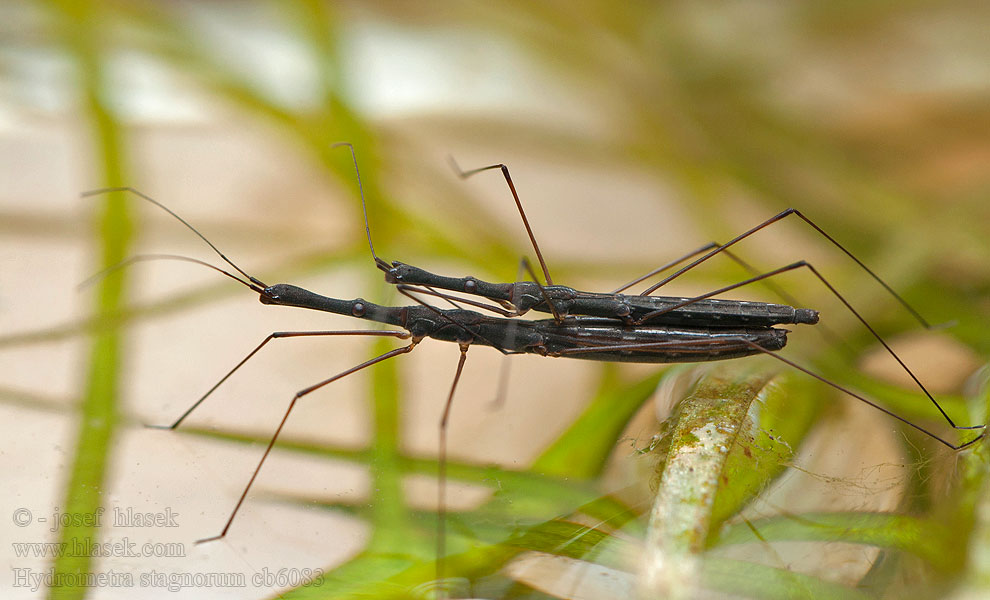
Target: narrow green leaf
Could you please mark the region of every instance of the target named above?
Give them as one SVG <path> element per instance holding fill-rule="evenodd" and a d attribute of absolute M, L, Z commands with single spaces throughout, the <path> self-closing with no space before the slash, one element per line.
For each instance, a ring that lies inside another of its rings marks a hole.
<path fill-rule="evenodd" d="M 690 596 L 703 585 L 701 578 L 702 554 L 712 533 L 725 518 L 739 509 L 780 472 L 795 450 L 813 415 L 815 403 L 802 396 L 790 397 L 791 387 L 766 372 L 740 366 L 719 366 L 708 371 L 695 385 L 686 398 L 677 405 L 665 425 L 664 436 L 655 450 L 662 458 L 658 466 L 659 485 L 651 512 L 649 530 L 645 541 L 643 590 Z M 787 419 L 771 416 L 786 407 Z"/>
<path fill-rule="evenodd" d="M 93 515 L 101 510 L 104 484 L 114 438 L 120 418 L 118 408 L 121 343 L 119 330 L 111 321 L 125 301 L 125 279 L 121 273 L 116 273 L 102 280 L 97 290 L 96 319 L 111 323 L 93 337 L 87 368 L 86 380 L 64 504 L 61 510 L 64 514 Z M 100 47 L 100 4 L 88 2 L 52 2 L 56 32 L 75 63 L 83 107 L 90 123 L 103 180 L 109 185 L 121 185 L 125 178 L 124 134 L 111 109 L 111 100 L 106 93 L 104 59 Z M 125 202 L 120 194 L 111 194 L 106 198 L 95 226 L 102 264 L 108 267 L 121 261 L 127 254 L 132 228 Z M 67 553 L 56 558 L 53 567 L 53 584 L 48 590 L 48 597 L 62 599 L 85 598 L 90 588 L 81 583 L 92 570 L 92 556 Z M 60 541 L 70 547 L 87 540 L 95 544 L 100 532 L 91 522 L 74 522 L 71 526 L 62 528 Z"/>

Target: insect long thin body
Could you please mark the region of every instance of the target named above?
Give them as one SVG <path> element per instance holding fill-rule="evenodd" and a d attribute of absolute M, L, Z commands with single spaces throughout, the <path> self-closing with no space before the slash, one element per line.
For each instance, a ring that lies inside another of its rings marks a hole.
<path fill-rule="evenodd" d="M 533 281 L 520 281 L 509 283 L 492 283 L 473 277 L 451 277 L 435 274 L 418 267 L 395 261 L 386 272 L 386 280 L 390 282 L 425 286 L 476 295 L 492 300 L 512 309 L 509 314 L 521 315 L 529 311 L 551 312 L 546 296 L 561 316 L 575 315 L 623 319 L 629 322 L 650 322 L 656 324 L 726 326 L 769 326 L 783 324 L 814 324 L 818 322 L 818 311 L 778 304 L 709 298 L 697 300 L 681 297 L 649 296 L 587 292 L 561 285 L 543 286 Z M 653 313 L 658 313 L 654 318 L 646 318 Z"/>
<path fill-rule="evenodd" d="M 678 327 L 655 325 L 630 325 L 618 319 L 580 316 L 567 318 L 562 323 L 552 319 L 529 321 L 490 316 L 464 309 L 441 309 L 427 305 L 387 307 L 361 299 L 343 300 L 321 295 L 291 284 L 278 284 L 258 290 L 259 300 L 265 304 L 304 308 L 359 318 L 404 328 L 412 339 L 409 345 L 385 353 L 296 393 L 221 533 L 198 541 L 212 541 L 225 536 L 295 405 L 299 399 L 347 375 L 396 356 L 411 352 L 424 337 L 456 343 L 461 347 L 461 358 L 441 423 L 446 424 L 455 387 L 461 371 L 467 347 L 473 344 L 489 345 L 508 354 L 531 353 L 551 357 L 566 357 L 600 361 L 659 363 L 720 360 L 762 353 L 767 354 L 869 404 L 953 449 L 963 448 L 982 438 L 982 434 L 962 444 L 954 444 L 851 391 L 777 354 L 786 343 L 787 330 L 769 327 L 739 328 Z M 272 334 L 233 368 L 220 382 L 224 382 L 276 334 Z M 218 387 L 218 383 L 174 424 L 172 429 Z M 353 334 L 358 332 L 313 332 L 317 335 Z M 241 282 L 252 289 L 256 279 Z M 407 337 L 403 332 L 390 332 L 397 337 Z M 373 335 L 389 332 L 366 332 Z"/>
<path fill-rule="evenodd" d="M 701 298 L 684 298 L 620 294 L 622 290 L 637 282 L 676 265 L 693 256 L 712 249 L 705 258 L 720 250 L 719 244 L 711 243 L 636 280 L 611 293 L 583 292 L 567 286 L 553 284 L 548 269 L 506 165 L 498 164 L 462 172 L 452 158 L 451 163 L 462 178 L 487 170 L 500 169 L 508 185 L 547 282 L 545 286 L 535 281 L 520 281 L 509 283 L 491 283 L 472 277 L 448 277 L 397 261 L 390 263 L 377 255 L 372 240 L 363 188 L 354 148 L 350 143 L 338 143 L 333 147 L 346 146 L 351 153 L 360 192 L 369 249 L 377 268 L 384 272 L 386 281 L 395 284 L 422 286 L 429 293 L 443 297 L 430 289 L 436 288 L 465 293 L 494 301 L 501 306 L 487 305 L 468 300 L 470 304 L 509 317 L 522 315 L 531 310 L 552 313 L 558 322 L 566 315 L 577 315 L 623 319 L 628 323 L 642 324 L 647 320 L 660 324 L 719 326 L 755 326 L 764 327 L 780 324 L 814 324 L 818 322 L 818 311 L 770 303 Z M 741 263 L 731 252 L 725 253 Z"/>
<path fill-rule="evenodd" d="M 894 298 L 925 328 L 930 328 L 928 321 L 887 283 L 843 245 L 800 211 L 794 208 L 788 208 L 725 243 L 712 242 L 678 259 L 651 271 L 617 288 L 608 294 L 577 292 L 583 295 L 607 296 L 616 295 L 632 286 L 678 265 L 697 254 L 704 254 L 641 292 L 638 297 L 648 297 L 658 289 L 720 253 L 731 258 L 746 268 L 751 269 L 731 252 L 729 248 L 791 215 L 796 215 L 822 237 L 852 260 L 878 283 Z M 547 280 L 547 286 L 552 285 L 544 257 L 535 238 L 507 166 L 500 163 L 463 172 L 451 158 L 451 164 L 462 179 L 485 171 L 497 169 L 502 173 L 530 239 L 533 248 Z M 613 314 L 582 313 L 580 303 L 571 314 L 592 314 L 596 316 L 625 317 L 626 302 L 611 305 L 617 310 Z M 390 270 L 387 263 L 375 256 L 369 230 L 368 239 L 377 267 L 385 272 L 388 280 Z M 757 276 L 725 289 L 733 289 L 765 277 Z M 587 308 L 597 311 L 608 305 L 593 301 Z M 536 303 L 531 309 L 548 311 L 555 308 Z M 341 144 L 350 147 L 356 171 L 358 163 L 351 144 Z M 659 314 L 641 316 L 638 320 L 659 318 Z M 362 192 L 362 205 L 366 216 L 367 212 Z M 674 309 L 662 309 L 662 314 Z M 445 288 L 454 291 L 460 288 Z M 699 299 L 686 299 L 693 302 Z M 438 282 L 437 287 L 444 287 Z"/>
<path fill-rule="evenodd" d="M 780 350 L 786 343 L 787 330 L 771 328 L 680 327 L 661 325 L 629 325 L 618 319 L 579 316 L 566 319 L 560 324 L 554 318 L 530 321 L 495 317 L 464 309 L 441 309 L 429 306 L 386 307 L 362 299 L 344 300 L 324 296 L 290 284 L 278 284 L 264 289 L 259 296 L 262 303 L 311 309 L 365 319 L 406 329 L 415 341 L 429 338 L 461 344 L 477 344 L 491 346 L 510 354 L 528 353 L 551 357 L 571 357 L 589 360 L 652 363 L 691 362 L 721 360 L 751 355 L 760 351 L 739 340 L 745 339 L 767 350 Z"/>
<path fill-rule="evenodd" d="M 291 411 L 299 399 L 339 378 L 392 357 L 410 352 L 424 337 L 456 343 L 463 349 L 472 344 L 488 345 L 505 354 L 529 353 L 550 357 L 566 357 L 586 360 L 652 363 L 691 362 L 721 360 L 780 350 L 786 343 L 787 330 L 771 328 L 768 324 L 782 322 L 816 322 L 817 313 L 805 309 L 804 314 L 815 317 L 795 318 L 796 310 L 782 305 L 721 301 L 698 303 L 704 308 L 728 316 L 720 325 L 752 322 L 751 326 L 709 326 L 713 319 L 702 325 L 680 325 L 675 323 L 694 320 L 704 323 L 704 319 L 690 316 L 670 319 L 671 325 L 659 322 L 639 325 L 627 319 L 582 315 L 570 316 L 554 309 L 555 302 L 568 293 L 581 305 L 615 301 L 620 296 L 586 294 L 561 286 L 552 286 L 553 297 L 546 289 L 527 289 L 528 293 L 546 303 L 554 318 L 532 321 L 487 315 L 464 309 L 440 309 L 422 302 L 412 294 L 424 291 L 401 283 L 397 288 L 420 305 L 390 308 L 361 299 L 345 300 L 328 297 L 288 284 L 268 285 L 240 269 L 214 246 L 208 245 L 235 270 L 235 274 L 194 259 L 164 255 L 131 258 L 120 266 L 151 258 L 176 259 L 205 265 L 257 292 L 262 303 L 311 309 L 359 318 L 402 328 L 407 331 L 367 331 L 274 332 L 268 336 L 167 428 L 175 429 L 222 384 L 272 340 L 315 336 L 370 335 L 412 338 L 409 345 L 382 355 L 299 392 L 293 398 L 280 424 L 220 535 L 199 541 L 209 541 L 225 536 Z M 642 311 L 656 311 L 684 299 L 669 299 L 666 305 L 659 300 L 633 300 Z M 166 211 L 205 240 L 203 236 L 173 212 L 144 194 L 129 188 L 118 189 L 132 192 Z M 375 256 L 380 269 L 389 265 Z"/>
<path fill-rule="evenodd" d="M 720 360 L 762 353 L 772 354 L 786 344 L 787 330 L 771 328 L 713 328 L 652 325 L 638 326 L 626 324 L 620 320 L 592 317 L 572 317 L 561 323 L 553 319 L 530 321 L 490 316 L 464 309 L 440 309 L 427 305 L 396 307 L 382 306 L 362 299 L 344 300 L 321 295 L 291 284 L 277 284 L 256 290 L 253 278 L 241 283 L 257 291 L 262 304 L 297 307 L 349 316 L 404 328 L 405 332 L 349 332 L 277 332 L 270 335 L 244 358 L 175 422 L 168 429 L 174 429 L 225 381 L 270 341 L 277 338 L 322 335 L 391 335 L 398 338 L 412 338 L 409 345 L 388 352 L 297 392 L 293 397 L 281 421 L 220 534 L 199 540 L 202 543 L 223 538 L 227 533 L 294 407 L 299 399 L 347 375 L 396 356 L 410 352 L 425 338 L 457 343 L 462 351 L 458 369 L 459 377 L 467 346 L 474 344 L 488 345 L 508 354 L 529 353 L 552 357 L 568 357 L 588 360 L 651 363 L 688 362 Z M 441 423 L 446 424 L 454 391 L 453 385 Z"/>
<path fill-rule="evenodd" d="M 422 286 L 426 293 L 452 301 L 458 300 L 507 316 L 518 316 L 532 310 L 552 313 L 559 323 L 566 314 L 618 318 L 632 324 L 657 323 L 719 327 L 746 326 L 771 326 L 777 324 L 816 324 L 819 318 L 818 311 L 776 304 L 718 299 L 714 296 L 761 281 L 768 283 L 774 277 L 800 269 L 808 270 L 870 333 L 911 379 L 952 428 L 964 430 L 985 427 L 957 425 L 911 369 L 893 350 L 887 342 L 832 284 L 810 263 L 802 260 L 764 273 L 758 273 L 727 249 L 731 246 L 794 214 L 851 259 L 875 280 L 907 310 L 923 327 L 930 328 L 929 323 L 883 280 L 845 247 L 800 211 L 790 207 L 723 244 L 712 242 L 682 257 L 656 269 L 608 293 L 583 292 L 569 287 L 552 284 L 547 266 L 506 165 L 500 163 L 463 172 L 452 159 L 453 168 L 463 178 L 488 170 L 500 170 L 509 188 L 547 281 L 545 286 L 534 280 L 509 283 L 490 283 L 471 277 L 447 277 L 396 261 L 390 264 L 375 254 L 367 219 L 367 208 L 362 191 L 361 198 L 365 216 L 369 247 L 377 267 L 384 272 L 386 281 L 391 283 Z M 746 280 L 691 298 L 650 296 L 654 291 L 720 253 L 733 259 L 754 275 Z M 637 295 L 620 294 L 623 290 L 676 266 L 699 253 L 703 255 Z M 499 307 L 438 293 L 434 288 L 470 294 L 498 302 Z M 360 176 L 353 147 L 349 144 L 338 144 L 349 146 L 358 180 Z M 777 294 L 794 303 L 792 299 L 777 288 L 773 288 Z M 836 338 L 828 329 L 822 329 L 826 338 Z"/>
<path fill-rule="evenodd" d="M 290 284 L 267 285 L 236 266 L 192 226 L 158 202 L 130 188 L 115 188 L 130 191 L 168 212 L 203 239 L 237 274 L 207 265 L 258 293 L 261 303 L 323 311 L 399 327 L 403 331 L 344 331 L 276 332 L 269 335 L 175 421 L 169 428 L 174 429 L 221 385 L 273 339 L 350 335 L 386 336 L 409 340 L 408 345 L 386 352 L 295 393 L 281 421 L 220 534 L 202 541 L 224 538 L 297 402 L 307 395 L 357 371 L 410 352 L 426 338 L 458 344 L 462 352 L 439 425 L 437 577 L 443 579 L 446 446 L 446 429 L 456 388 L 471 344 L 489 346 L 504 354 L 528 353 L 549 357 L 615 362 L 661 363 L 723 360 L 764 353 L 881 411 L 950 448 L 962 449 L 983 438 L 983 432 L 962 443 L 953 443 L 862 396 L 776 353 L 786 344 L 788 331 L 774 325 L 818 323 L 817 310 L 768 303 L 728 300 L 711 297 L 803 267 L 810 271 L 870 332 L 912 378 L 954 429 L 980 429 L 955 424 L 925 387 L 882 338 L 836 289 L 811 265 L 803 260 L 760 274 L 725 249 L 794 213 L 875 278 L 926 327 L 928 323 L 883 281 L 839 243 L 801 213 L 790 208 L 722 245 L 712 242 L 609 293 L 586 292 L 553 283 L 506 166 L 501 164 L 459 173 L 465 176 L 498 167 L 504 175 L 537 255 L 546 284 L 530 281 L 491 283 L 472 277 L 446 277 L 398 261 L 386 262 L 375 253 L 365 206 L 365 226 L 374 263 L 397 289 L 418 304 L 410 306 L 382 306 L 362 299 L 344 300 L 321 295 Z M 748 279 L 693 298 L 650 296 L 656 289 L 721 252 L 734 259 L 754 274 Z M 700 254 L 704 255 L 639 294 L 623 294 L 624 290 Z M 456 305 L 456 309 L 439 309 L 418 298 L 423 295 L 440 298 Z M 553 314 L 553 319 L 529 320 L 516 318 L 532 310 Z M 462 308 L 458 302 L 500 315 L 496 316 Z M 450 295 L 436 290 L 468 294 L 471 298 Z M 159 255 L 200 263 L 197 259 Z"/>

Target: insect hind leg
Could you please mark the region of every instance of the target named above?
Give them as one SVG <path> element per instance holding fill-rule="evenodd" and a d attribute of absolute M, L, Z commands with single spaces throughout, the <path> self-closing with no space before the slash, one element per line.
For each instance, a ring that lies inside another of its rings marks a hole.
<path fill-rule="evenodd" d="M 962 450 L 976 443 L 986 436 L 985 430 L 973 438 L 960 444 L 954 444 L 906 418 L 829 379 L 802 366 L 774 351 L 768 350 L 742 338 L 741 341 L 751 346 L 758 351 L 771 356 L 780 361 L 868 405 L 909 426 L 953 450 Z M 985 429 L 987 425 L 965 427 L 952 425 L 956 429 Z"/>
<path fill-rule="evenodd" d="M 640 295 L 650 295 L 655 291 L 718 253 L 725 252 L 730 247 L 771 225 L 791 215 L 796 215 L 832 244 L 845 254 L 876 281 L 906 309 L 924 328 L 928 329 L 932 327 L 926 319 L 887 283 L 844 246 L 805 215 L 795 208 L 787 209 L 714 249 L 643 291 Z"/>
<path fill-rule="evenodd" d="M 773 270 L 732 285 L 698 296 L 664 309 L 648 313 L 639 319 L 639 324 L 660 315 L 731 290 L 801 268 L 806 268 L 843 304 L 883 347 L 886 351 L 900 366 L 935 407 L 951 427 L 958 430 L 970 430 L 983 428 L 987 425 L 967 426 L 957 425 L 922 382 L 894 351 L 884 339 L 832 284 L 810 263 L 802 260 Z M 940 442 L 947 443 L 943 440 L 938 438 Z"/>

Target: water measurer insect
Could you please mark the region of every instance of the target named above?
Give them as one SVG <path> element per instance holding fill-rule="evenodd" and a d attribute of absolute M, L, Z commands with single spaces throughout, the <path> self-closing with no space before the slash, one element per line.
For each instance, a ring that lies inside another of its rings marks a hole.
<path fill-rule="evenodd" d="M 446 459 L 446 424 L 468 350 L 473 345 L 489 346 L 504 354 L 535 354 L 550 358 L 577 358 L 582 360 L 653 363 L 715 361 L 764 353 L 882 411 L 952 449 L 964 448 L 982 438 L 982 432 L 958 444 L 906 419 L 842 385 L 813 372 L 777 353 L 786 345 L 788 331 L 779 325 L 814 325 L 819 319 L 815 309 L 776 304 L 716 299 L 712 296 L 792 270 L 805 267 L 818 274 L 812 266 L 802 261 L 693 298 L 668 298 L 649 295 L 658 285 L 638 295 L 621 293 L 628 285 L 610 293 L 590 293 L 553 283 L 541 254 L 537 250 L 547 285 L 532 281 L 489 283 L 470 277 L 445 277 L 399 262 L 388 263 L 376 256 L 366 220 L 369 246 L 376 264 L 412 303 L 406 306 L 385 306 L 360 299 L 345 300 L 325 296 L 288 284 L 267 285 L 238 266 L 181 217 L 150 197 L 128 187 L 89 192 L 129 191 L 166 211 L 203 239 L 232 270 L 226 270 L 192 258 L 159 256 L 204 264 L 254 291 L 263 304 L 318 310 L 398 327 L 391 331 L 278 331 L 267 336 L 168 428 L 174 429 L 216 389 L 273 339 L 321 336 L 393 337 L 406 343 L 295 392 L 220 534 L 199 540 L 205 542 L 225 537 L 298 400 L 355 372 L 409 352 L 427 338 L 456 343 L 461 351 L 440 422 L 438 538 L 438 574 L 443 576 L 444 490 Z M 723 245 L 713 243 L 668 266 L 704 252 L 703 256 L 661 282 L 659 286 L 747 236 L 790 214 L 802 214 L 792 211 L 774 218 Z M 823 277 L 822 281 L 883 344 L 883 340 Z M 530 320 L 516 318 L 531 309 L 552 314 L 553 318 Z M 428 303 L 430 297 L 454 302 L 455 308 L 439 308 Z M 496 316 L 460 307 L 460 303 L 491 312 Z M 959 429 L 976 429 L 955 424 L 943 413 L 950 425 Z M 519 204 L 507 169 L 502 169 Z M 467 298 L 438 291 L 465 293 Z"/>
<path fill-rule="evenodd" d="M 803 268 L 809 270 L 825 287 L 862 324 L 904 371 L 954 430 L 983 429 L 985 425 L 969 426 L 957 425 L 919 379 L 881 336 L 829 281 L 809 262 L 801 260 L 761 274 L 729 251 L 729 247 L 790 216 L 797 216 L 865 271 L 891 295 L 925 328 L 932 327 L 913 307 L 874 272 L 834 238 L 797 209 L 789 208 L 744 232 L 723 244 L 712 242 L 625 284 L 610 293 L 583 292 L 566 286 L 553 285 L 549 271 L 506 165 L 495 164 L 463 172 L 454 160 L 450 160 L 455 170 L 463 179 L 484 171 L 498 169 L 503 174 L 540 265 L 547 284 L 541 286 L 525 258 L 522 262 L 534 280 L 509 283 L 489 283 L 474 277 L 446 277 L 397 261 L 390 263 L 378 257 L 373 246 L 357 161 L 352 145 L 341 143 L 350 149 L 359 186 L 369 246 L 373 260 L 388 282 L 420 286 L 423 292 L 452 302 L 459 301 L 509 317 L 522 315 L 530 310 L 552 313 L 558 323 L 566 315 L 581 315 L 617 319 L 626 324 L 639 325 L 649 322 L 682 325 L 700 325 L 718 328 L 736 326 L 770 326 L 782 324 L 817 324 L 820 315 L 814 310 L 767 303 L 714 299 L 717 295 Z M 650 296 L 659 288 L 720 253 L 739 263 L 754 275 L 750 278 L 692 298 Z M 952 449 L 961 449 L 981 439 L 983 434 L 959 444 L 955 444 L 907 420 L 854 392 L 777 355 L 773 357 L 905 423 Z M 620 294 L 626 289 L 674 267 L 699 254 L 704 255 L 635 295 Z M 436 292 L 434 288 L 465 293 L 495 301 L 497 306 Z M 772 287 L 776 293 L 792 304 L 797 302 L 778 288 Z M 614 358 L 603 358 L 599 360 L 621 360 Z"/>

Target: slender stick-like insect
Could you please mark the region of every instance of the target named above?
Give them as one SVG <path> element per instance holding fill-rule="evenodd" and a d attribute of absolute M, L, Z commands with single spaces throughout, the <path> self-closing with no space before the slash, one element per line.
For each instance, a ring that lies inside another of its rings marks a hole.
<path fill-rule="evenodd" d="M 525 258 L 524 263 L 534 280 L 508 283 L 491 283 L 472 277 L 448 277 L 397 261 L 387 262 L 377 256 L 372 245 L 363 191 L 361 197 L 369 243 L 374 261 L 389 283 L 420 286 L 422 293 L 453 301 L 462 302 L 509 317 L 520 316 L 531 310 L 549 313 L 559 322 L 569 315 L 590 316 L 618 319 L 631 326 L 649 323 L 685 326 L 732 327 L 769 327 L 782 324 L 818 324 L 818 311 L 785 305 L 712 298 L 717 295 L 759 282 L 802 268 L 809 270 L 854 316 L 895 360 L 954 430 L 980 430 L 986 425 L 968 426 L 957 425 L 920 380 L 881 336 L 832 284 L 809 262 L 801 260 L 692 298 L 652 296 L 653 292 L 718 254 L 725 254 L 752 272 L 756 271 L 728 250 L 732 246 L 791 215 L 797 216 L 856 263 L 890 294 L 926 329 L 932 328 L 926 319 L 872 270 L 833 237 L 797 209 L 789 208 L 722 244 L 713 242 L 649 272 L 608 293 L 580 291 L 567 286 L 554 284 L 506 164 L 495 164 L 463 172 L 452 158 L 450 163 L 462 179 L 495 168 L 503 174 L 544 275 L 546 285 L 540 284 Z M 621 292 L 674 267 L 699 254 L 703 255 L 636 295 L 628 295 Z M 495 305 L 440 293 L 436 289 L 465 293 L 495 301 Z M 981 439 L 981 435 L 962 444 L 953 444 L 925 430 L 930 437 L 953 449 L 961 449 Z M 352 155 L 360 189 L 360 176 L 353 147 L 345 142 L 334 146 L 348 146 Z M 773 291 L 792 304 L 798 303 L 774 285 Z M 806 370 L 784 360 L 802 371 Z M 887 414 L 900 418 L 881 408 Z"/>
<path fill-rule="evenodd" d="M 786 305 L 719 299 L 713 297 L 761 281 L 792 306 L 799 303 L 770 281 L 773 277 L 803 268 L 807 269 L 840 301 L 883 347 L 935 407 L 951 428 L 958 430 L 984 429 L 985 425 L 969 426 L 957 425 L 932 394 L 882 337 L 833 285 L 811 263 L 802 260 L 761 274 L 730 251 L 729 247 L 794 214 L 851 259 L 885 289 L 926 329 L 932 328 L 927 320 L 872 270 L 833 237 L 797 209 L 789 208 L 722 244 L 711 242 L 631 281 L 608 293 L 587 292 L 554 283 L 507 166 L 501 163 L 464 171 L 450 158 L 453 169 L 463 179 L 485 171 L 498 169 L 505 179 L 547 284 L 541 284 L 525 258 L 523 264 L 533 280 L 508 283 L 492 283 L 473 277 L 448 277 L 397 261 L 387 262 L 376 255 L 372 242 L 365 201 L 355 152 L 352 144 L 342 143 L 334 146 L 347 146 L 351 153 L 359 188 L 369 245 L 374 262 L 389 283 L 419 287 L 422 293 L 452 302 L 461 302 L 508 317 L 520 316 L 531 310 L 550 313 L 559 324 L 570 316 L 589 316 L 621 320 L 628 325 L 661 324 L 680 326 L 737 327 L 770 327 L 783 324 L 818 324 L 818 312 Z M 720 253 L 732 259 L 751 273 L 752 277 L 693 298 L 652 296 L 656 290 Z M 868 404 L 924 433 L 953 450 L 963 449 L 983 438 L 983 432 L 966 442 L 955 444 L 774 353 L 775 358 Z M 698 255 L 703 255 L 636 295 L 622 294 L 629 288 L 677 266 Z M 492 304 L 441 293 L 437 289 L 463 293 L 488 299 Z M 823 336 L 834 341 L 840 341 L 831 331 L 822 327 Z M 447 414 L 446 410 L 441 425 L 441 444 L 444 437 Z M 444 511 L 444 496 L 440 489 L 440 512 Z M 603 356 L 600 360 L 622 360 Z"/>
<path fill-rule="evenodd" d="M 456 343 L 460 346 L 460 356 L 439 426 L 437 569 L 438 582 L 444 579 L 445 529 L 446 432 L 452 403 L 470 344 L 489 345 L 504 354 L 530 353 L 550 357 L 568 357 L 588 360 L 657 363 L 714 361 L 766 353 L 803 370 L 774 352 L 784 347 L 788 331 L 770 326 L 711 327 L 652 324 L 632 325 L 621 320 L 583 315 L 531 321 L 486 315 L 466 309 L 439 309 L 415 297 L 423 291 L 404 284 L 397 285 L 399 291 L 416 302 L 414 306 L 386 307 L 360 299 L 344 300 L 323 296 L 293 285 L 285 284 L 268 285 L 242 270 L 186 221 L 157 201 L 129 187 L 88 192 L 129 191 L 165 210 L 206 242 L 237 274 L 193 258 L 169 255 L 136 256 L 118 267 L 140 260 L 170 258 L 201 264 L 217 271 L 256 292 L 263 304 L 300 307 L 349 316 L 400 327 L 406 331 L 283 331 L 270 334 L 169 426 L 156 428 L 175 429 L 223 383 L 272 340 L 285 338 L 356 335 L 392 337 L 409 341 L 408 345 L 387 352 L 296 392 L 222 530 L 218 535 L 202 539 L 197 544 L 224 538 L 298 400 L 319 389 L 350 374 L 399 355 L 409 353 L 426 337 Z M 817 322 L 817 313 L 808 310 L 808 322 Z"/>
<path fill-rule="evenodd" d="M 654 363 L 714 361 L 765 353 L 879 410 L 953 449 L 965 448 L 982 438 L 983 434 L 957 445 L 850 390 L 777 354 L 786 343 L 787 330 L 773 328 L 779 324 L 814 324 L 819 320 L 817 311 L 775 304 L 713 299 L 715 295 L 801 267 L 809 268 L 857 317 L 894 357 L 898 358 L 875 331 L 811 265 L 802 261 L 695 298 L 666 298 L 647 295 L 664 284 L 744 238 L 791 214 L 797 214 L 852 258 L 851 253 L 795 209 L 786 211 L 723 245 L 713 243 L 672 264 L 711 249 L 708 253 L 636 297 L 619 292 L 662 271 L 662 267 L 609 294 L 584 292 L 553 284 L 505 165 L 496 165 L 464 173 L 464 177 L 493 167 L 502 169 L 528 230 L 547 281 L 545 286 L 537 282 L 489 283 L 473 278 L 447 278 L 399 262 L 387 263 L 375 255 L 365 209 L 366 229 L 372 256 L 389 281 L 398 284 L 399 291 L 416 302 L 414 306 L 386 307 L 360 299 L 342 300 L 323 296 L 289 284 L 267 285 L 238 267 L 204 236 L 170 209 L 132 188 L 110 188 L 89 192 L 84 195 L 127 190 L 165 210 L 207 243 L 237 274 L 195 259 L 166 255 L 136 257 L 129 262 L 151 258 L 173 258 L 206 265 L 258 293 L 261 303 L 314 309 L 401 327 L 405 331 L 281 331 L 269 335 L 166 429 L 174 429 L 225 381 L 274 338 L 361 335 L 409 339 L 409 344 L 382 354 L 296 392 L 220 534 L 198 541 L 203 542 L 224 538 L 299 398 L 346 376 L 409 351 L 427 337 L 459 344 L 460 356 L 440 424 L 439 478 L 444 486 L 446 426 L 455 391 L 471 344 L 489 345 L 504 354 L 527 353 L 601 361 Z M 428 295 L 470 304 L 502 314 L 496 317 L 464 309 L 439 309 L 416 297 Z M 463 292 L 498 302 L 498 307 L 436 292 L 433 288 Z M 512 318 L 530 310 L 550 312 L 555 318 L 531 321 Z M 443 559 L 443 491 L 440 487 L 438 562 Z M 908 305 L 859 260 L 852 257 L 902 303 Z M 979 429 L 957 425 L 938 407 L 949 424 L 958 429 Z M 938 405 L 920 382 L 911 374 L 918 386 Z"/>
<path fill-rule="evenodd" d="M 485 315 L 471 310 L 437 308 L 417 298 L 423 291 L 409 285 L 399 284 L 397 289 L 418 304 L 413 306 L 395 307 L 381 306 L 362 299 L 344 300 L 323 296 L 290 284 L 269 285 L 243 271 L 190 224 L 164 205 L 133 188 L 106 188 L 85 193 L 89 195 L 118 191 L 130 192 L 166 211 L 207 243 L 237 274 L 194 258 L 164 254 L 134 256 L 114 268 L 149 259 L 172 259 L 195 263 L 212 269 L 242 284 L 258 294 L 262 304 L 300 307 L 349 316 L 400 327 L 407 331 L 330 331 L 274 332 L 268 336 L 174 422 L 165 428 L 174 429 L 238 369 L 274 338 L 350 335 L 386 336 L 412 340 L 408 346 L 391 351 L 298 392 L 297 399 L 348 374 L 409 351 L 427 337 L 462 345 L 462 355 L 472 343 L 490 346 L 506 355 L 528 353 L 551 357 L 566 357 L 590 360 L 647 363 L 670 363 L 724 360 L 762 353 L 771 353 L 784 347 L 788 330 L 762 325 L 730 327 L 681 326 L 661 324 L 631 324 L 618 319 L 579 315 L 561 319 L 525 320 Z M 796 309 L 809 315 L 807 322 L 817 322 L 817 312 L 809 309 Z"/>

